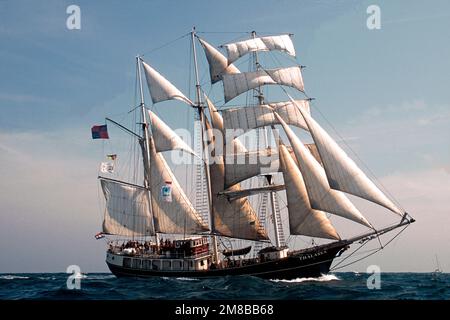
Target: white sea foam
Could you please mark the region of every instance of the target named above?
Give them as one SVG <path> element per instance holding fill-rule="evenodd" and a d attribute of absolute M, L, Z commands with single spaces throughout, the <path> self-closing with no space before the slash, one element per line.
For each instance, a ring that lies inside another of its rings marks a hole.
<path fill-rule="evenodd" d="M 195 278 L 183 277 L 180 277 L 176 278 L 177 280 L 186 281 L 199 281 L 199 279 Z"/>
<path fill-rule="evenodd" d="M 328 275 L 323 275 L 319 277 L 315 278 L 310 277 L 306 278 L 299 278 L 288 280 L 284 280 L 274 279 L 270 281 L 276 282 L 293 283 L 312 282 L 324 282 L 340 280 L 336 275 L 330 274 L 326 274 Z"/>
<path fill-rule="evenodd" d="M 52 276 L 50 277 L 38 277 L 38 279 L 43 280 L 56 280 L 56 277 Z"/>
<path fill-rule="evenodd" d="M 26 276 L 10 275 L 2 275 L 1 277 L 0 275 L 0 279 L 8 280 L 21 279 L 28 279 L 30 278 Z"/>

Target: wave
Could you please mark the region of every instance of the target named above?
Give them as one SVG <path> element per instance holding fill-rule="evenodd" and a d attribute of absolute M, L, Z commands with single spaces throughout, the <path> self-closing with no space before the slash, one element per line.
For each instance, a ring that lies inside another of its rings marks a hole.
<path fill-rule="evenodd" d="M 276 282 L 293 283 L 312 282 L 320 282 L 337 281 L 342 279 L 338 278 L 336 275 L 330 274 L 326 274 L 328 275 L 323 275 L 319 277 L 315 278 L 311 277 L 303 278 L 298 278 L 289 280 L 271 279 L 270 281 Z"/>
<path fill-rule="evenodd" d="M 12 275 L 2 275 L 1 277 L 0 275 L 0 279 L 6 280 L 23 279 L 27 279 L 31 278 L 26 276 Z"/>

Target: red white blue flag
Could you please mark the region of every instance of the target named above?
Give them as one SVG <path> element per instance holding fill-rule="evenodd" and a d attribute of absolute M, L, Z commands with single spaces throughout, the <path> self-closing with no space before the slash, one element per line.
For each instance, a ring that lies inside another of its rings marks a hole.
<path fill-rule="evenodd" d="M 109 139 L 109 137 L 107 129 L 107 125 L 96 125 L 91 128 L 92 138 L 93 139 Z"/>

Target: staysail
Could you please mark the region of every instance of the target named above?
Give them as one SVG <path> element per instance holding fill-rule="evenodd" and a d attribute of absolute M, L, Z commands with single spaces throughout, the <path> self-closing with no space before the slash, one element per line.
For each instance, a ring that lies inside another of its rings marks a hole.
<path fill-rule="evenodd" d="M 293 67 L 281 68 L 274 69 L 262 70 L 251 72 L 246 72 L 234 74 L 224 74 L 223 79 L 225 102 L 227 102 L 239 95 L 245 92 L 260 86 L 278 84 L 295 88 L 300 91 L 304 92 L 304 87 L 301 72 L 301 68 L 297 66 Z"/>
<path fill-rule="evenodd" d="M 198 39 L 202 46 L 209 64 L 209 67 L 211 82 L 213 84 L 221 80 L 223 74 L 231 74 L 240 73 L 239 69 L 232 64 L 228 65 L 227 58 L 215 48 L 203 39 L 198 38 Z"/>
<path fill-rule="evenodd" d="M 398 215 L 402 216 L 405 213 L 397 207 L 364 173 L 355 163 L 338 145 L 318 123 L 308 114 L 304 112 L 299 108 L 309 128 L 316 145 L 324 166 L 329 185 L 333 189 L 343 191 L 373 202 L 385 207 Z"/>
<path fill-rule="evenodd" d="M 226 50 L 228 58 L 228 63 L 231 63 L 235 61 L 239 58 L 248 53 L 258 51 L 267 51 L 276 50 L 285 52 L 291 56 L 295 56 L 295 49 L 291 39 L 290 35 L 279 35 L 277 36 L 271 36 L 259 37 L 237 42 L 223 45 Z"/>
<path fill-rule="evenodd" d="M 195 156 L 195 154 L 191 147 L 184 142 L 179 135 L 178 135 L 152 111 L 148 110 L 149 118 L 150 116 L 151 129 L 154 142 L 155 146 L 157 152 L 162 152 L 176 149 L 185 151 Z"/>
<path fill-rule="evenodd" d="M 312 208 L 324 211 L 341 216 L 369 227 L 372 226 L 359 211 L 342 192 L 330 188 L 327 181 L 325 171 L 306 148 L 300 140 L 278 114 L 275 114 L 282 125 L 291 144 L 298 162 L 300 170 L 303 176 Z"/>
<path fill-rule="evenodd" d="M 104 178 L 100 178 L 101 185 L 106 201 L 106 207 L 103 225 L 103 233 L 127 236 L 149 236 L 154 235 L 154 230 L 150 208 L 149 195 L 147 190 L 143 187 L 109 179 Z"/>
<path fill-rule="evenodd" d="M 312 209 L 308 197 L 305 185 L 300 171 L 297 165 L 285 146 L 280 143 L 279 147 L 281 171 L 282 171 L 285 183 L 289 214 L 289 219 L 290 233 L 294 235 L 301 235 L 331 239 L 341 239 L 324 212 Z"/>
<path fill-rule="evenodd" d="M 146 63 L 142 61 L 142 63 L 148 86 L 153 103 L 157 103 L 162 101 L 174 99 L 182 101 L 192 106 L 194 105 L 186 96 L 171 83 L 152 67 Z"/>
<path fill-rule="evenodd" d="M 150 158 L 150 183 L 152 211 L 155 222 L 155 228 L 157 232 L 175 234 L 192 234 L 204 232 L 210 230 L 206 224 L 195 209 L 178 182 L 161 153 L 156 152 L 153 140 L 150 140 L 149 150 Z M 168 192 L 168 197 L 165 196 L 164 192 Z"/>

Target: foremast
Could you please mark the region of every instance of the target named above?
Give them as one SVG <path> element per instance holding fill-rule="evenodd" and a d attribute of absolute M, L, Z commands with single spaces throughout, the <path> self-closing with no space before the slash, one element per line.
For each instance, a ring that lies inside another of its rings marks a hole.
<path fill-rule="evenodd" d="M 140 143 L 142 147 L 144 172 L 144 185 L 147 190 L 151 192 L 150 189 L 150 163 L 150 151 L 149 147 L 150 143 L 150 137 L 148 131 L 149 123 L 147 120 L 143 88 L 142 82 L 141 65 L 142 60 L 140 56 L 136 56 L 136 66 L 138 75 L 139 85 L 140 104 L 142 123 L 142 130 L 143 134 Z M 152 211 L 152 207 L 151 203 L 149 203 L 150 214 L 152 218 L 153 222 L 152 224 L 154 229 L 155 239 L 156 245 L 159 246 L 159 241 L 155 226 L 155 219 Z M 149 202 L 151 202 L 150 197 Z"/>

